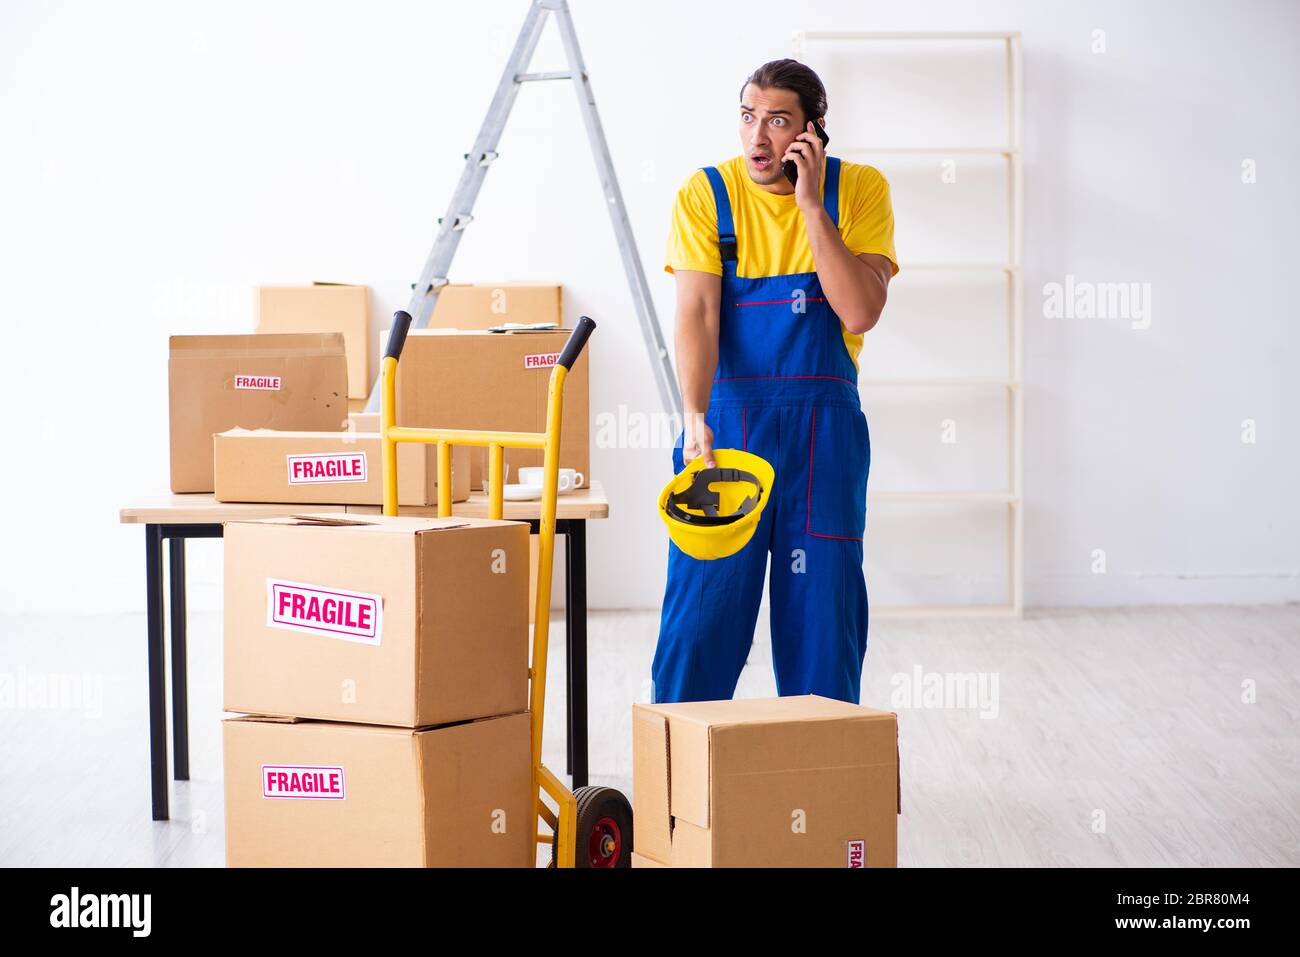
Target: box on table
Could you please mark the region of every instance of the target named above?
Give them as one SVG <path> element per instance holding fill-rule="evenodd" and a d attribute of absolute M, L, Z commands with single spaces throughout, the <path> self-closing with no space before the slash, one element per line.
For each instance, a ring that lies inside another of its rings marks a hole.
<path fill-rule="evenodd" d="M 528 691 L 528 524 L 463 517 L 341 517 L 334 513 L 226 523 L 224 550 L 224 707 L 226 711 L 414 727 L 525 711 Z"/>
<path fill-rule="evenodd" d="M 346 398 L 346 370 L 342 337 L 337 334 L 171 336 L 170 341 L 169 376 L 170 481 L 172 492 L 213 492 L 213 435 L 237 427 L 321 431 L 342 431 L 347 421 Z"/>
<path fill-rule="evenodd" d="M 397 424 L 410 427 L 544 432 L 550 373 L 571 331 L 496 333 L 429 329 L 412 330 L 405 341 L 396 376 Z M 589 486 L 589 343 L 566 376 L 559 467 L 577 469 Z M 506 483 L 515 482 L 519 467 L 542 465 L 542 450 L 505 449 Z M 476 448 L 471 461 L 471 489 L 481 489 L 486 471 L 486 450 Z"/>
<path fill-rule="evenodd" d="M 893 867 L 897 865 L 897 815 L 901 810 L 897 715 L 815 695 L 767 699 L 633 705 L 634 810 L 637 854 L 674 867 Z"/>
<path fill-rule="evenodd" d="M 214 435 L 214 473 L 215 499 L 224 502 L 252 502 L 383 505 L 382 445 L 378 434 L 357 432 L 300 432 L 236 429 Z M 437 448 L 419 443 L 398 443 L 398 506 L 428 506 L 437 504 Z M 469 497 L 470 449 L 452 446 L 451 501 L 464 501 Z"/>
<path fill-rule="evenodd" d="M 503 282 L 499 283 L 450 284 L 440 288 L 428 326 L 434 328 L 480 330 L 509 323 L 551 323 L 563 327 L 562 287 L 557 284 Z"/>
<path fill-rule="evenodd" d="M 363 399 L 368 396 L 373 383 L 370 374 L 369 291 L 368 286 L 325 283 L 315 283 L 309 286 L 267 286 L 258 288 L 257 333 L 336 332 L 343 335 L 347 360 L 348 398 Z"/>
<path fill-rule="evenodd" d="M 248 716 L 223 721 L 227 866 L 432 867 L 530 866 L 532 811 L 529 716 L 527 712 L 422 730 Z"/>

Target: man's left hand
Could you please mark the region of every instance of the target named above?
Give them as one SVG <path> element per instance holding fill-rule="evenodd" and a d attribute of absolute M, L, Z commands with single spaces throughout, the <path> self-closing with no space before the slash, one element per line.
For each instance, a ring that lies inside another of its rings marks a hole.
<path fill-rule="evenodd" d="M 796 202 L 800 209 L 806 211 L 820 209 L 822 205 L 821 189 L 825 156 L 824 147 L 814 131 L 814 124 L 810 120 L 804 132 L 800 133 L 783 154 L 782 161 L 789 160 L 794 161 L 798 170 L 798 178 L 795 187 Z"/>

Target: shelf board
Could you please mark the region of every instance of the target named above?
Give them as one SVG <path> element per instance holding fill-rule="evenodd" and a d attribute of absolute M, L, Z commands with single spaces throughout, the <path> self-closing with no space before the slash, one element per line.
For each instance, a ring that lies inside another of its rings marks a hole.
<path fill-rule="evenodd" d="M 932 619 L 937 618 L 1014 618 L 1020 616 L 1020 612 L 1008 603 L 997 605 L 951 605 L 886 606 L 878 607 L 873 605 L 870 610 L 870 617 L 875 618 L 904 619 L 911 618 Z"/>
<path fill-rule="evenodd" d="M 957 503 L 1018 505 L 1019 498 L 1011 492 L 991 491 L 886 491 L 875 492 L 868 490 L 867 503 Z"/>
<path fill-rule="evenodd" d="M 917 271 L 963 272 L 968 271 L 1017 273 L 1021 270 L 1018 265 L 1008 264 L 987 263 L 983 264 L 977 263 L 966 264 L 954 263 L 915 263 L 911 264 L 904 262 L 899 272 Z"/>
<path fill-rule="evenodd" d="M 886 147 L 860 146 L 841 146 L 834 149 L 831 153 L 852 154 L 912 155 L 920 156 L 927 155 L 947 156 L 952 155 L 994 156 L 1014 157 L 1020 155 L 1020 150 L 1012 147 Z"/>
<path fill-rule="evenodd" d="M 814 40 L 972 40 L 1007 40 L 1020 37 L 1020 31 L 937 31 L 923 32 L 913 31 L 891 32 L 851 31 L 799 31 L 795 33 L 795 39 Z"/>
<path fill-rule="evenodd" d="M 861 385 L 870 386 L 972 387 L 987 388 L 993 387 L 1015 389 L 1020 388 L 1020 383 L 1013 380 L 985 377 L 961 376 L 950 376 L 946 377 L 864 377 L 859 380 Z"/>

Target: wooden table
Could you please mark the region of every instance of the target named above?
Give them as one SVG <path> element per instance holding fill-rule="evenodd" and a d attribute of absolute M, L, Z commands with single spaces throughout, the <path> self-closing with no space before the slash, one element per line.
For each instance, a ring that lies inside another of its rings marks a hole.
<path fill-rule="evenodd" d="M 152 816 L 155 821 L 169 818 L 167 763 L 165 647 L 164 641 L 163 540 L 168 541 L 168 598 L 170 610 L 173 766 L 175 780 L 189 779 L 187 700 L 185 575 L 185 539 L 221 537 L 224 522 L 310 513 L 380 514 L 380 506 L 220 503 L 209 493 L 161 494 L 142 499 L 121 509 L 120 522 L 145 526 Z M 588 778 L 586 624 L 587 591 L 586 521 L 608 518 L 609 506 L 602 485 L 594 480 L 589 487 L 560 495 L 557 504 L 557 533 L 565 537 L 566 609 L 567 758 L 573 788 L 585 786 Z M 540 502 L 504 502 L 504 518 L 530 522 L 534 533 L 539 529 Z M 489 503 L 481 490 L 452 508 L 455 515 L 487 517 Z M 402 515 L 436 514 L 436 508 L 401 507 Z"/>

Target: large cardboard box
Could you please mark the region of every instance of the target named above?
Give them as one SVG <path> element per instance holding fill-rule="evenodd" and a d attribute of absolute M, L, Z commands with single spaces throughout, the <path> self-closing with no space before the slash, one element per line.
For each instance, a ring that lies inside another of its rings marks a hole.
<path fill-rule="evenodd" d="M 236 429 L 214 435 L 214 471 L 215 499 L 224 502 L 256 502 L 383 505 L 383 481 L 381 446 L 379 434 L 355 432 L 298 432 Z M 437 504 L 437 454 L 434 446 L 414 443 L 397 444 L 398 506 L 429 506 Z M 465 501 L 469 495 L 471 449 L 453 446 L 451 452 L 452 467 L 451 496 L 453 502 Z"/>
<path fill-rule="evenodd" d="M 373 382 L 370 372 L 369 291 L 368 286 L 324 283 L 315 283 L 309 286 L 274 286 L 258 287 L 258 333 L 337 332 L 343 336 L 347 358 L 348 398 L 359 399 L 367 397 Z"/>
<path fill-rule="evenodd" d="M 417 727 L 522 711 L 527 708 L 529 639 L 526 610 L 529 526 L 525 523 L 459 517 L 343 516 L 333 514 L 226 523 L 224 557 L 224 707 L 226 711 Z"/>
<path fill-rule="evenodd" d="M 809 694 L 771 699 L 633 705 L 634 810 L 637 854 L 673 867 L 894 867 L 897 863 L 897 815 L 901 810 L 897 715 Z"/>
<path fill-rule="evenodd" d="M 396 377 L 397 423 L 401 426 L 544 432 L 550 373 L 571 331 L 499 333 L 426 329 L 411 331 L 405 342 Z M 589 343 L 566 378 L 559 465 L 582 473 L 585 484 L 590 485 L 589 450 Z M 519 467 L 542 464 L 541 450 L 507 449 L 503 457 L 508 470 L 506 482 L 514 482 Z M 481 489 L 486 466 L 486 450 L 476 449 L 471 461 L 471 488 Z"/>
<path fill-rule="evenodd" d="M 552 323 L 563 327 L 562 286 L 533 283 L 503 282 L 499 283 L 450 284 L 440 289 L 429 324 L 431 328 L 479 330 L 510 323 Z"/>
<path fill-rule="evenodd" d="M 430 867 L 530 866 L 531 786 L 529 714 L 524 713 L 423 730 L 251 717 L 232 718 L 223 722 L 227 866 Z"/>
<path fill-rule="evenodd" d="M 345 361 L 342 337 L 337 334 L 299 334 L 289 335 L 174 336 L 170 340 L 169 379 L 170 467 L 172 492 L 213 492 L 213 435 L 235 427 L 319 431 L 341 431 L 347 422 Z"/>

